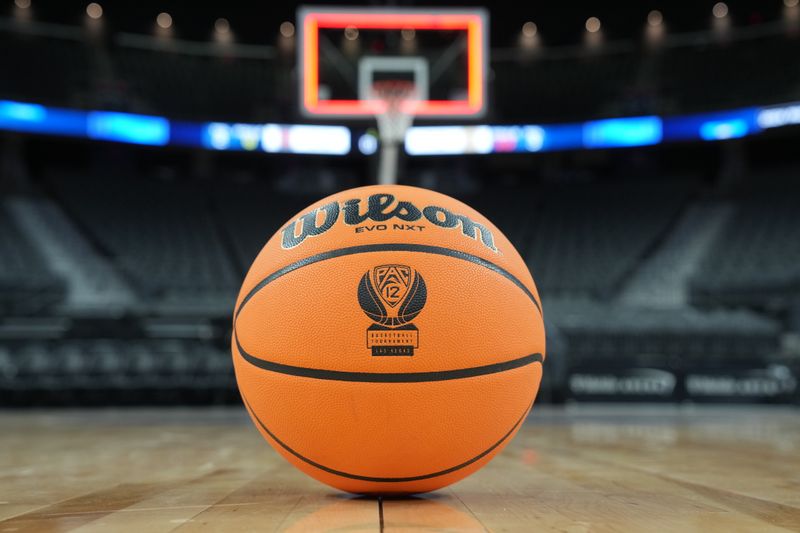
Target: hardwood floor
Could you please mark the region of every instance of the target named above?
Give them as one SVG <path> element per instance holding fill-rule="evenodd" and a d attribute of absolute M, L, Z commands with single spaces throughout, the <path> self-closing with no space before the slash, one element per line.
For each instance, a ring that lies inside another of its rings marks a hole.
<path fill-rule="evenodd" d="M 498 458 L 472 477 L 436 493 L 413 498 L 376 500 L 339 493 L 308 478 L 283 461 L 260 437 L 241 408 L 217 410 L 0 411 L 0 533 L 15 531 L 135 532 L 250 531 L 554 531 L 565 532 L 800 531 L 800 409 L 781 407 L 718 407 L 584 406 L 561 409 L 537 406 L 517 437 Z"/>

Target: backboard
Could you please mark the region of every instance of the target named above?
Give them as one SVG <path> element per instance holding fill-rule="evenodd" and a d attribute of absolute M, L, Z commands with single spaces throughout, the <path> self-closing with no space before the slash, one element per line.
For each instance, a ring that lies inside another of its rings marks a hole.
<path fill-rule="evenodd" d="M 488 49 L 488 13 L 482 9 L 442 9 L 305 6 L 297 10 L 299 91 L 301 112 L 306 116 L 317 118 L 371 118 L 386 112 L 386 101 L 375 97 L 375 83 L 397 81 L 414 84 L 413 99 L 404 103 L 404 110 L 419 118 L 476 118 L 486 112 L 486 80 Z"/>

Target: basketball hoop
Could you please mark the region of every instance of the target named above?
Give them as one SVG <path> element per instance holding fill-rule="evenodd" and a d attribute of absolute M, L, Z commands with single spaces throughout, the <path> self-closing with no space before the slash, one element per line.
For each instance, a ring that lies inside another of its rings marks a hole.
<path fill-rule="evenodd" d="M 404 141 L 406 132 L 413 122 L 417 91 L 414 82 L 402 80 L 384 80 L 373 82 L 371 90 L 371 99 L 381 102 L 376 111 L 376 115 L 381 141 L 385 143 L 399 143 Z"/>
<path fill-rule="evenodd" d="M 415 109 L 417 104 L 416 95 L 416 87 L 413 82 L 402 80 L 384 80 L 373 82 L 370 93 L 371 99 L 377 102 L 375 117 L 376 117 L 381 145 L 381 154 L 378 181 L 383 184 L 393 184 L 397 182 L 397 172 L 399 145 L 404 142 L 406 133 L 413 122 Z"/>

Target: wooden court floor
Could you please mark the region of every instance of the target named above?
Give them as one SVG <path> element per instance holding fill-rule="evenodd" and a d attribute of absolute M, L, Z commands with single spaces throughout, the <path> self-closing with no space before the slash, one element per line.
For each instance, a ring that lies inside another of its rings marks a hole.
<path fill-rule="evenodd" d="M 360 498 L 336 492 L 308 478 L 288 465 L 263 441 L 240 408 L 218 410 L 0 411 L 0 532 L 50 532 L 335 531 L 444 531 L 675 532 L 800 531 L 800 409 L 766 408 L 585 407 L 557 409 L 537 406 L 516 439 L 488 467 L 452 487 L 421 497 L 392 500 Z"/>

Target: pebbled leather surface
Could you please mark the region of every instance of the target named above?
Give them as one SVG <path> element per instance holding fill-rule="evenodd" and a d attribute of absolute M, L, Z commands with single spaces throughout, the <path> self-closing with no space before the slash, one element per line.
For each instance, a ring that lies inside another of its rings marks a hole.
<path fill-rule="evenodd" d="M 342 256 L 305 265 L 271 281 L 249 299 L 234 322 L 238 340 L 248 353 L 261 359 L 303 367 L 355 372 L 431 372 L 499 363 L 535 353 L 545 354 L 545 338 L 541 312 L 529 295 L 508 278 L 482 265 L 454 257 L 407 251 L 378 251 Z M 438 382 L 412 383 L 365 383 L 292 376 L 255 367 L 243 359 L 233 345 L 233 357 L 239 387 L 262 434 L 285 457 L 309 475 L 338 488 L 354 492 L 418 492 L 436 489 L 463 477 L 482 466 L 510 440 L 516 424 L 532 404 L 541 378 L 541 364 L 536 363 L 498 373 Z M 307 238 L 290 250 L 282 248 L 280 231 L 265 245 L 245 279 L 237 304 L 238 310 L 244 297 L 269 275 L 304 258 L 338 248 L 383 243 L 412 243 L 443 247 L 472 254 L 498 266 L 516 277 L 538 301 L 535 285 L 521 257 L 497 228 L 468 206 L 433 191 L 400 186 L 374 186 L 350 190 L 320 201 L 303 212 L 336 200 L 362 199 L 362 213 L 371 194 L 389 193 L 420 208 L 434 205 L 482 224 L 491 230 L 497 250 L 463 234 L 461 227 L 444 228 L 423 219 L 412 222 L 393 219 L 347 226 L 341 216 L 325 233 Z M 367 345 L 367 329 L 374 323 L 358 303 L 358 284 L 364 274 L 379 265 L 407 265 L 423 276 L 428 290 L 424 308 L 412 321 L 418 329 L 419 345 L 412 356 L 373 356 Z M 374 482 L 340 476 L 315 467 L 311 462 L 358 477 L 393 478 L 413 477 L 446 470 L 478 456 L 482 457 L 455 472 L 410 482 Z M 359 226 L 386 224 L 387 230 L 355 231 Z M 266 426 L 284 445 L 277 444 L 260 425 Z M 423 227 L 419 230 L 400 229 L 407 224 Z"/>

